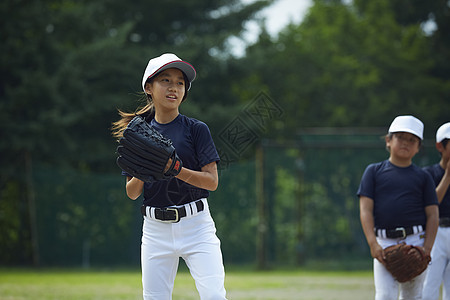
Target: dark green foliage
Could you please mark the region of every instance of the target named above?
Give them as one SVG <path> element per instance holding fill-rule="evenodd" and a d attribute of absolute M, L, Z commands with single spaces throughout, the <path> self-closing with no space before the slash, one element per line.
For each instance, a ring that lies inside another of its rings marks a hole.
<path fill-rule="evenodd" d="M 355 1 L 351 5 L 336 1 L 315 0 L 301 24 L 289 24 L 277 37 L 271 37 L 263 27 L 258 40 L 247 48 L 244 57 L 231 57 L 230 36 L 241 36 L 246 21 L 256 18 L 256 13 L 274 1 L 258 1 L 243 6 L 238 0 L 188 1 L 134 1 L 102 0 L 98 1 L 48 0 L 40 1 L 4 0 L 0 7 L 0 264 L 41 264 L 46 265 L 91 263 L 104 264 L 133 264 L 139 261 L 140 216 L 137 209 L 140 203 L 127 201 L 124 191 L 124 181 L 115 162 L 116 143 L 110 133 L 110 124 L 118 118 L 117 108 L 132 112 L 140 105 L 141 77 L 148 59 L 164 52 L 173 52 L 194 65 L 198 72 L 187 101 L 181 107 L 181 112 L 206 122 L 221 153 L 220 188 L 211 195 L 211 205 L 227 262 L 255 262 L 258 233 L 266 232 L 267 260 L 275 263 L 282 261 L 297 264 L 320 255 L 331 256 L 330 248 L 341 254 L 368 255 L 360 229 L 355 191 L 359 178 L 367 164 L 387 157 L 383 142 L 377 143 L 362 128 L 377 127 L 376 134 L 383 133 L 396 114 L 414 114 L 425 123 L 425 147 L 417 160 L 420 166 L 439 159 L 432 145 L 436 128 L 448 120 L 448 96 L 450 92 L 449 9 L 447 1 Z M 254 139 L 242 153 L 229 153 L 220 136 L 237 117 L 255 132 Z M 261 224 L 257 214 L 255 148 L 261 143 L 265 145 L 264 194 L 267 207 L 267 224 Z M 262 93 L 280 108 L 281 115 L 267 116 L 263 128 L 251 125 L 246 113 L 249 105 Z M 331 135 L 301 130 L 310 127 L 338 127 Z M 434 19 L 436 30 L 427 33 L 422 30 L 423 23 Z M 355 128 L 349 134 L 342 134 L 343 127 Z"/>

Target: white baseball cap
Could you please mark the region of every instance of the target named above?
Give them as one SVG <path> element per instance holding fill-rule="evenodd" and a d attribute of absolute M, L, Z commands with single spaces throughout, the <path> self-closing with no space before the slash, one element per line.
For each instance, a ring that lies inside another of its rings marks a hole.
<path fill-rule="evenodd" d="M 450 139 L 450 122 L 444 124 L 440 127 L 439 128 L 436 133 L 436 142 L 439 143 L 443 141 L 445 139 Z"/>
<path fill-rule="evenodd" d="M 158 57 L 150 59 L 144 73 L 142 81 L 142 87 L 145 93 L 145 84 L 148 79 L 154 76 L 158 73 L 166 69 L 171 68 L 176 68 L 182 71 L 187 77 L 189 82 L 187 83 L 188 87 L 187 90 L 189 90 L 191 86 L 191 82 L 195 79 L 196 75 L 195 69 L 189 62 L 183 61 L 178 57 L 174 54 L 170 53 L 165 53 Z"/>
<path fill-rule="evenodd" d="M 423 134 L 424 124 L 418 119 L 413 116 L 409 115 L 404 115 L 406 116 L 397 116 L 393 121 L 390 126 L 388 131 L 389 133 L 402 132 L 407 132 L 415 135 L 421 139 L 422 141 L 423 139 Z"/>

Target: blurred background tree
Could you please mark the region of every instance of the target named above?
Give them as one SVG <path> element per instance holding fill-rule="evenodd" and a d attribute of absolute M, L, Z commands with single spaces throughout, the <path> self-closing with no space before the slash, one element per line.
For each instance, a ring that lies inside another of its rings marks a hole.
<path fill-rule="evenodd" d="M 200 70 L 198 92 L 191 97 L 196 99 L 186 110 L 201 114 L 205 104 L 220 96 L 228 97 L 225 89 L 213 88 L 211 82 L 220 82 L 225 76 L 224 61 L 215 57 L 226 53 L 228 37 L 242 33 L 244 22 L 271 1 L 257 1 L 246 6 L 237 1 L 139 1 L 132 4 L 125 1 L 70 1 L 62 0 L 30 1 L 7 1 L 0 3 L 2 43 L 0 47 L 1 63 L 0 113 L 2 138 L 0 146 L 1 179 L 0 183 L 1 199 L 1 254 L 3 262 L 39 264 L 38 220 L 36 206 L 35 166 L 54 166 L 54 177 L 41 184 L 54 188 L 49 190 L 50 198 L 66 203 L 61 208 L 72 220 L 87 213 L 76 214 L 74 207 L 89 211 L 89 205 L 80 205 L 79 198 L 73 199 L 65 193 L 56 198 L 57 187 L 64 187 L 57 176 L 60 169 L 74 169 L 84 174 L 95 172 L 118 172 L 115 163 L 115 143 L 110 134 L 110 123 L 118 118 L 116 109 L 134 110 L 138 105 L 141 76 L 148 59 L 164 52 L 173 52 L 190 61 Z M 87 194 L 83 196 L 98 204 L 98 195 Z M 81 234 L 91 234 L 87 227 Z M 84 224 L 81 219 L 71 223 Z M 105 223 L 98 228 L 107 228 Z"/>
<path fill-rule="evenodd" d="M 210 196 L 227 262 L 250 263 L 255 261 L 256 233 L 264 230 L 269 233 L 266 241 L 267 259 L 275 263 L 286 261 L 300 263 L 315 257 L 306 257 L 305 253 L 326 255 L 325 246 L 327 242 L 340 249 L 343 255 L 368 255 L 357 218 L 357 200 L 352 198 L 364 165 L 387 156 L 372 129 L 367 132 L 369 142 L 347 127 L 364 130 L 368 127 L 385 128 L 397 114 L 413 114 L 425 122 L 426 145 L 431 145 L 435 130 L 448 119 L 448 97 L 450 93 L 449 4 L 444 1 L 338 1 L 314 0 L 302 23 L 289 23 L 277 36 L 271 36 L 258 12 L 277 1 L 201 0 L 136 1 L 131 4 L 118 0 L 81 1 L 61 0 L 5 0 L 0 3 L 0 77 L 0 264 L 27 265 L 120 264 L 137 264 L 140 230 L 139 202 L 127 202 L 120 173 L 115 163 L 115 142 L 110 133 L 110 124 L 118 118 L 117 109 L 133 111 L 141 104 L 141 76 L 149 58 L 171 51 L 196 66 L 198 76 L 180 112 L 207 122 L 221 154 L 221 188 Z M 239 115 L 247 120 L 246 110 L 261 93 L 281 109 L 282 117 L 266 117 L 263 130 L 253 127 L 255 139 L 245 153 L 230 155 L 221 135 Z M 254 214 L 256 203 L 254 149 L 263 147 L 264 191 L 268 224 L 262 224 Z M 246 48 L 242 56 L 233 55 L 232 37 L 242 38 L 246 22 L 256 19 L 261 29 L 258 39 Z M 422 164 L 432 161 L 437 154 L 430 148 L 418 162 Z M 329 135 L 307 129 L 312 127 L 338 128 Z M 361 154 L 361 147 L 372 147 L 373 151 Z M 340 218 L 321 219 L 322 215 L 336 215 Z M 324 151 L 322 144 L 324 135 L 329 141 Z M 321 239 L 316 239 L 318 232 L 327 234 Z"/>

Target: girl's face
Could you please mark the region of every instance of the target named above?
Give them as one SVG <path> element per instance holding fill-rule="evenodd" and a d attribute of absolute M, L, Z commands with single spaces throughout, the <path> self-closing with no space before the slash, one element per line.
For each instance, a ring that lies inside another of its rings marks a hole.
<path fill-rule="evenodd" d="M 156 110 L 177 110 L 182 101 L 185 94 L 185 82 L 183 74 L 179 69 L 174 68 L 170 68 L 163 71 L 152 80 L 151 83 L 147 83 L 145 87 L 147 94 L 151 95 Z"/>
<path fill-rule="evenodd" d="M 416 136 L 410 133 L 404 132 L 397 133 L 393 133 L 392 138 L 386 138 L 386 145 L 389 149 L 390 147 L 391 157 L 403 161 L 411 160 L 419 151 L 420 143 L 420 139 Z"/>

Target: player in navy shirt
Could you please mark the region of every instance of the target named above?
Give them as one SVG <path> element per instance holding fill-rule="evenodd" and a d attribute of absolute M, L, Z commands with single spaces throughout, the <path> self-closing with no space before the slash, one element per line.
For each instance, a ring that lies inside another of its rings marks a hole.
<path fill-rule="evenodd" d="M 387 148 L 390 153 L 389 159 L 381 162 L 369 165 L 363 174 L 357 194 L 360 199 L 360 216 L 362 227 L 368 243 L 374 263 L 375 300 L 405 299 L 409 300 L 422 299 L 422 288 L 426 272 L 405 283 L 398 283 L 384 266 L 384 249 L 395 244 L 404 243 L 422 247 L 426 254 L 430 254 L 436 234 L 438 223 L 438 204 L 433 182 L 431 176 L 412 163 L 412 158 L 418 153 L 423 136 L 423 122 L 412 116 L 398 116 L 393 120 L 385 139 Z"/>
<path fill-rule="evenodd" d="M 420 168 L 413 164 L 406 167 L 399 167 L 387 160 L 381 162 L 369 165 L 365 171 L 361 181 L 358 193 L 372 199 L 375 199 L 373 212 L 375 229 L 395 229 L 399 227 L 411 227 L 417 225 L 421 225 L 425 229 L 427 219 L 424 207 L 436 204 L 434 192 L 434 186 L 428 175 Z"/>
<path fill-rule="evenodd" d="M 124 173 L 126 177 L 126 190 L 128 197 L 134 200 L 143 194 L 143 204 L 141 209 L 144 219 L 142 234 L 141 256 L 143 293 L 144 300 L 168 300 L 172 298 L 172 292 L 180 258 L 184 259 L 194 280 L 201 299 L 221 300 L 226 298 L 224 283 L 225 274 L 219 240 L 216 234 L 216 228 L 209 210 L 207 198 L 210 192 L 216 190 L 218 185 L 217 165 L 219 158 L 209 130 L 205 123 L 179 113 L 179 106 L 186 98 L 192 82 L 197 75 L 193 65 L 179 59 L 176 55 L 168 53 L 150 60 L 144 73 L 142 85 L 148 104 L 134 114 L 121 112 L 122 119 L 113 124 L 114 136 L 120 138 L 129 121 L 136 115 L 141 115 L 160 133 L 171 140 L 183 164 L 180 173 L 174 178 L 148 183 Z"/>
<path fill-rule="evenodd" d="M 160 124 L 154 118 L 149 123 L 164 136 L 172 140 L 178 155 L 183 163 L 183 167 L 197 171 L 201 171 L 201 167 L 210 163 L 219 161 L 219 157 L 213 142 L 209 129 L 205 123 L 192 118 L 179 114 L 174 120 L 166 124 Z M 171 180 L 165 181 L 159 181 L 151 183 L 145 183 L 144 196 L 144 205 L 156 207 L 165 207 L 175 205 L 182 205 L 199 199 L 208 197 L 210 192 L 206 189 L 197 187 L 177 178 L 172 178 Z M 169 189 L 172 193 L 166 193 Z"/>
<path fill-rule="evenodd" d="M 434 245 L 431 253 L 432 263 L 429 267 L 424 285 L 423 294 L 423 300 L 438 300 L 441 283 L 443 283 L 443 300 L 450 300 L 450 187 L 450 122 L 440 126 L 436 133 L 436 148 L 442 157 L 439 162 L 433 165 L 425 167 L 424 170 L 432 176 L 436 187 L 436 192 L 439 203 L 439 226 Z"/>

